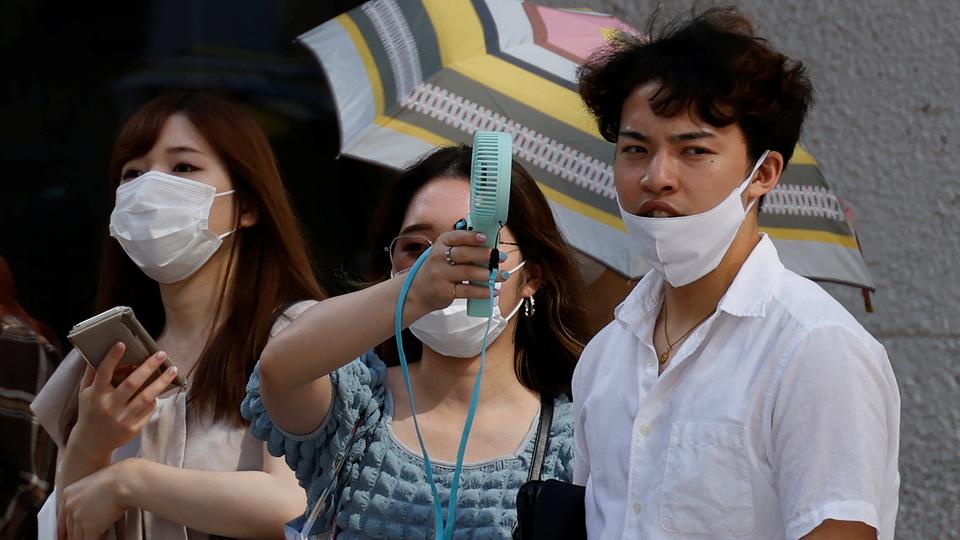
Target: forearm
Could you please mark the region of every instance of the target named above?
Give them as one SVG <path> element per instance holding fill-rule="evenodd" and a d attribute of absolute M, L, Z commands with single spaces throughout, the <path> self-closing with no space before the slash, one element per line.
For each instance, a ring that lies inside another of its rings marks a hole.
<path fill-rule="evenodd" d="M 861 522 L 843 521 L 828 519 L 823 522 L 807 535 L 803 536 L 801 540 L 875 540 L 877 537 L 877 531 L 873 527 Z"/>
<path fill-rule="evenodd" d="M 402 283 L 402 278 L 395 278 L 360 291 L 327 299 L 309 308 L 287 327 L 283 332 L 268 343 L 261 356 L 261 369 L 262 385 L 273 392 L 284 392 L 301 388 L 343 366 L 394 334 L 395 307 Z M 428 310 L 418 308 L 412 300 L 404 306 L 403 321 L 404 326 L 423 316 Z"/>
<path fill-rule="evenodd" d="M 225 472 L 182 469 L 146 460 L 129 460 L 129 467 L 122 480 L 121 498 L 125 506 L 144 509 L 192 529 L 212 534 L 237 538 L 283 538 L 283 524 L 303 512 L 306 505 L 304 492 L 300 489 L 263 471 L 247 471 Z"/>
<path fill-rule="evenodd" d="M 78 442 L 74 432 L 63 451 L 56 478 L 57 486 L 62 489 L 110 465 L 112 457 L 110 454 L 100 454 L 92 452 L 82 446 L 82 442 Z"/>

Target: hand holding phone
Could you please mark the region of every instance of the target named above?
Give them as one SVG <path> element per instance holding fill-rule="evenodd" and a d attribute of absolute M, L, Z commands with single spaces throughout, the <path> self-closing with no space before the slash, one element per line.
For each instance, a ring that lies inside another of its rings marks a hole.
<path fill-rule="evenodd" d="M 67 444 L 67 455 L 80 456 L 92 463 L 107 460 L 113 451 L 132 440 L 143 428 L 152 416 L 157 406 L 157 397 L 169 387 L 176 375 L 176 367 L 171 366 L 157 376 L 158 370 L 168 359 L 162 351 L 152 355 L 142 362 L 119 384 L 115 386 L 111 382 L 115 371 L 127 351 L 123 342 L 117 342 L 107 353 L 96 370 L 88 366 L 80 388 L 78 418 Z"/>
<path fill-rule="evenodd" d="M 75 325 L 68 335 L 70 341 L 89 364 L 80 391 L 78 421 L 67 445 L 78 445 L 81 453 L 90 457 L 103 458 L 133 438 L 148 421 L 156 407 L 156 398 L 170 388 L 185 387 L 185 383 L 176 368 L 136 319 L 130 307 L 118 306 Z"/>
<path fill-rule="evenodd" d="M 115 343 L 122 342 L 125 346 L 123 356 L 120 360 L 117 370 L 120 374 L 128 374 L 152 355 L 159 352 L 159 347 L 135 317 L 132 309 L 126 306 L 118 306 L 75 325 L 68 335 L 68 339 L 92 367 L 96 370 Z M 173 382 L 180 387 L 187 386 L 179 373 Z M 174 365 L 168 359 L 164 359 L 161 372 Z M 160 375 L 158 371 L 150 381 Z"/>

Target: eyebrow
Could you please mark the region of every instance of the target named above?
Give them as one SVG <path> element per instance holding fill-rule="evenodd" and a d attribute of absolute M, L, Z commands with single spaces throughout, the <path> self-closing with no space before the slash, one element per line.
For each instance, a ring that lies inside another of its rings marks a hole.
<path fill-rule="evenodd" d="M 203 152 L 195 148 L 186 146 L 177 146 L 179 147 L 174 147 L 167 149 L 166 153 L 172 154 L 193 153 L 202 154 L 206 154 Z"/>
<path fill-rule="evenodd" d="M 403 228 L 399 233 L 400 236 L 406 235 L 411 233 L 427 231 L 431 231 L 434 229 L 431 225 L 424 223 L 415 223 Z"/>
<path fill-rule="evenodd" d="M 671 142 L 683 142 L 708 138 L 715 138 L 717 135 L 709 131 L 701 130 L 676 134 L 668 137 Z M 649 142 L 650 138 L 641 132 L 629 129 L 623 129 L 618 134 L 619 136 L 644 142 Z"/>

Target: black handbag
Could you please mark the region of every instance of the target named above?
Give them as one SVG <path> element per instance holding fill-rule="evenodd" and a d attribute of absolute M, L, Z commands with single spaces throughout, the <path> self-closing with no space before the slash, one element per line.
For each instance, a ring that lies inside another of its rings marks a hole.
<path fill-rule="evenodd" d="M 526 483 L 521 486 L 517 495 L 517 507 L 518 523 L 513 532 L 513 540 L 585 540 L 587 536 L 586 532 L 584 503 L 585 487 L 552 479 L 542 481 L 543 464 L 553 413 L 553 398 L 542 399 L 540 420 L 535 440 L 534 454 Z"/>

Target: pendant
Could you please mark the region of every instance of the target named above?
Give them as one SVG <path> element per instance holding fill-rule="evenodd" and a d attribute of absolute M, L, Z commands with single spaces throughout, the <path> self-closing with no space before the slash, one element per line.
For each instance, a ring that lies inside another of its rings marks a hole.
<path fill-rule="evenodd" d="M 668 350 L 664 352 L 660 355 L 659 360 L 660 365 L 662 365 L 666 363 L 668 359 L 670 351 L 669 348 Z"/>

